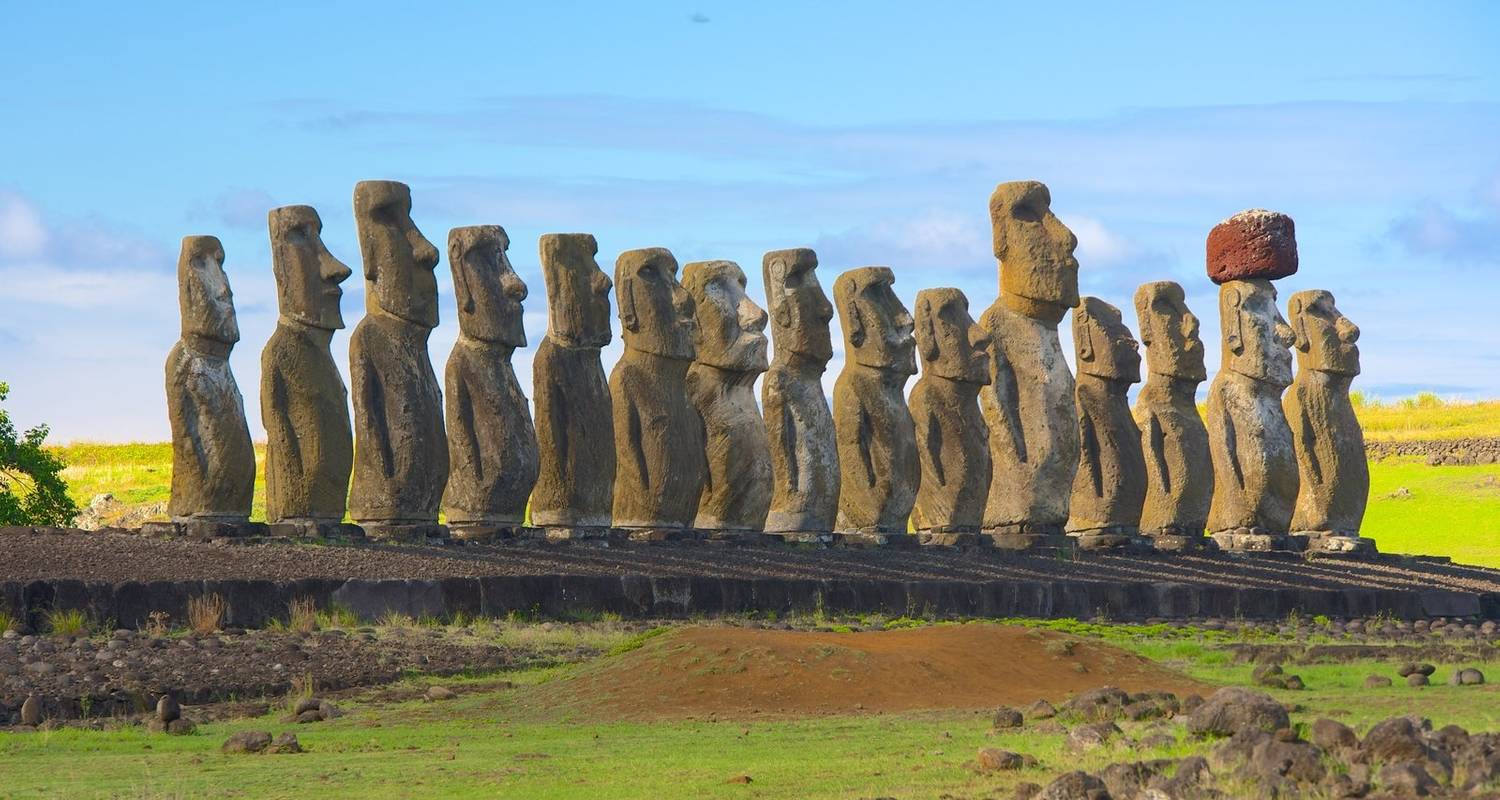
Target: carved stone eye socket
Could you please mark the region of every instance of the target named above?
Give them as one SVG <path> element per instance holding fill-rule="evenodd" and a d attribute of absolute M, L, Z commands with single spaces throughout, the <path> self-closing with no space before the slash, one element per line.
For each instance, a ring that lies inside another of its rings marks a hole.
<path fill-rule="evenodd" d="M 1035 208 L 1028 204 L 1018 204 L 1012 208 L 1011 216 L 1017 220 L 1025 222 L 1039 222 L 1041 219 L 1041 215 Z"/>

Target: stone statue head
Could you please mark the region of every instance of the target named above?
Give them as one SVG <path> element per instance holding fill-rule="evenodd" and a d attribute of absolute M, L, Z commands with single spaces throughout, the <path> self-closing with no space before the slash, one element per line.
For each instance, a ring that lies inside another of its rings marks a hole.
<path fill-rule="evenodd" d="M 1011 310 L 1054 325 L 1079 301 L 1077 272 L 1079 264 L 1074 255 L 1078 240 L 1050 209 L 1050 191 L 1038 181 L 1017 181 L 999 184 L 989 200 L 994 254 L 999 261 L 1002 299 Z"/>
<path fill-rule="evenodd" d="M 512 268 L 507 256 L 509 240 L 503 228 L 496 224 L 452 228 L 449 233 L 449 262 L 452 270 L 461 333 L 470 338 L 511 347 L 521 347 L 526 345 L 522 303 L 527 297 L 527 286 Z"/>
<path fill-rule="evenodd" d="M 1107 380 L 1128 383 L 1139 383 L 1141 359 L 1137 342 L 1126 325 L 1118 308 L 1096 297 L 1083 297 L 1073 314 L 1073 332 L 1078 372 Z"/>
<path fill-rule="evenodd" d="M 982 385 L 991 383 L 988 361 L 988 350 L 992 343 L 990 335 L 971 317 L 966 296 L 957 288 L 934 288 L 919 291 L 916 298 L 915 338 L 926 372 L 959 382 Z"/>
<path fill-rule="evenodd" d="M 677 360 L 693 360 L 695 356 L 696 319 L 693 300 L 677 279 L 677 261 L 666 248 L 643 248 L 624 252 L 617 259 L 615 281 L 623 341 L 628 348 Z"/>
<path fill-rule="evenodd" d="M 272 209 L 268 215 L 274 276 L 276 281 L 280 314 L 312 327 L 331 331 L 345 327 L 340 306 L 342 294 L 340 284 L 353 273 L 345 264 L 333 256 L 321 239 L 322 223 L 315 209 L 304 204 Z"/>
<path fill-rule="evenodd" d="M 833 308 L 816 275 L 817 257 L 813 250 L 806 248 L 769 251 L 763 258 L 763 275 L 776 347 L 825 363 L 833 356 L 829 324 L 833 316 Z"/>
<path fill-rule="evenodd" d="M 577 347 L 602 347 L 612 340 L 609 294 L 614 282 L 602 271 L 595 258 L 598 248 L 595 236 L 586 233 L 544 234 L 539 241 L 540 258 L 549 304 L 548 336 L 562 344 Z"/>
<path fill-rule="evenodd" d="M 1360 373 L 1359 351 L 1356 343 L 1360 333 L 1359 328 L 1336 308 L 1334 295 L 1324 290 L 1311 290 L 1294 293 L 1289 301 L 1288 311 L 1300 368 L 1354 377 Z"/>
<path fill-rule="evenodd" d="M 888 267 L 862 267 L 845 272 L 838 277 L 834 286 L 834 299 L 844 333 L 847 358 L 857 364 L 905 375 L 916 374 L 912 316 L 893 291 L 894 275 Z"/>
<path fill-rule="evenodd" d="M 745 291 L 747 279 L 739 265 L 731 261 L 718 260 L 685 264 L 683 271 L 683 284 L 692 298 L 697 322 L 696 362 L 734 372 L 759 373 L 767 370 L 766 312 L 753 302 Z"/>
<path fill-rule="evenodd" d="M 1219 307 L 1223 341 L 1222 368 L 1250 378 L 1283 388 L 1291 384 L 1292 377 L 1290 345 L 1294 342 L 1293 331 L 1277 309 L 1275 288 L 1269 280 L 1231 280 L 1220 286 Z"/>
<path fill-rule="evenodd" d="M 1170 281 L 1159 281 L 1142 284 L 1135 293 L 1134 300 L 1138 321 L 1141 343 L 1146 346 L 1148 366 L 1152 373 L 1198 382 L 1205 380 L 1204 347 L 1200 337 L 1200 324 L 1198 318 L 1186 307 L 1184 290 L 1178 283 Z"/>
<path fill-rule="evenodd" d="M 434 270 L 439 258 L 437 248 L 420 233 L 411 217 L 411 198 L 409 186 L 395 181 L 362 181 L 355 186 L 354 205 L 358 236 L 363 259 L 366 285 L 366 307 L 368 313 L 383 313 L 429 329 L 438 325 L 437 290 Z"/>
<path fill-rule="evenodd" d="M 231 346 L 240 339 L 232 293 L 223 266 L 225 255 L 218 237 L 204 235 L 183 237 L 178 267 L 179 299 L 182 337 L 202 339 Z"/>

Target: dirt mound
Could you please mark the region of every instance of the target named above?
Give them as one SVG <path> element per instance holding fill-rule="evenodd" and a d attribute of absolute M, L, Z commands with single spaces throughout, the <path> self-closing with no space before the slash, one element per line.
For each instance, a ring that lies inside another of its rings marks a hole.
<path fill-rule="evenodd" d="M 609 718 L 640 719 L 696 717 L 797 716 L 838 713 L 977 708 L 1026 704 L 1041 698 L 1056 702 L 1088 689 L 1110 684 L 1132 692 L 1151 690 L 1206 693 L 1214 689 L 1124 650 L 1068 636 L 1019 626 L 975 623 L 878 632 L 834 633 L 715 627 L 686 628 L 650 641 L 637 650 L 604 661 L 576 675 L 540 687 L 543 704 Z"/>

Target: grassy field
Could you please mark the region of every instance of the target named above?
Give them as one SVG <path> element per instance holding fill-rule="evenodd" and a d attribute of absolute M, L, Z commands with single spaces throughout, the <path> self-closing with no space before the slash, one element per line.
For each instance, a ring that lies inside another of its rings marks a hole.
<path fill-rule="evenodd" d="M 1022 781 L 1044 782 L 1062 771 L 1158 757 L 1181 757 L 1197 750 L 1171 725 L 1177 744 L 1147 749 L 1120 743 L 1081 753 L 1066 748 L 1062 734 L 1032 729 L 992 732 L 987 710 L 846 715 L 795 719 L 613 722 L 537 706 L 538 687 L 608 662 L 608 658 L 591 663 L 442 681 L 408 680 L 407 697 L 436 682 L 454 687 L 459 698 L 441 703 L 393 699 L 389 689 L 344 699 L 341 719 L 301 727 L 280 722 L 281 708 L 264 717 L 201 725 L 193 736 L 150 735 L 137 726 L 105 731 L 70 729 L 24 734 L 0 733 L 0 764 L 5 764 L 5 796 L 135 797 L 234 796 L 406 797 L 625 798 L 700 797 L 1006 797 Z M 1362 689 L 1365 674 L 1392 674 L 1392 664 L 1368 662 L 1295 667 L 1310 687 L 1303 691 L 1270 690 L 1280 701 L 1295 703 L 1294 724 L 1329 715 L 1361 730 L 1376 721 L 1416 709 L 1439 725 L 1454 723 L 1475 731 L 1500 729 L 1500 687 Z M 1108 642 L 1163 661 L 1209 683 L 1247 685 L 1251 666 L 1231 664 L 1223 646 L 1234 638 L 1219 632 L 1055 621 L 1036 624 Z M 223 739 L 240 730 L 293 731 L 308 752 L 298 755 L 229 756 L 218 752 Z M 986 774 L 972 769 L 976 751 L 995 746 L 1035 755 L 1040 764 L 1017 772 Z M 1127 735 L 1139 738 L 1151 723 L 1123 723 Z M 1444 679 L 1453 665 L 1441 665 L 1435 679 Z"/>

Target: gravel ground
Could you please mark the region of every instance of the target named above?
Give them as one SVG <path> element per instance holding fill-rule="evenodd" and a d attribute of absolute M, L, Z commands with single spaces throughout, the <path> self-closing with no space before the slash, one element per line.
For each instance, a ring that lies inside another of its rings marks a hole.
<path fill-rule="evenodd" d="M 293 580 L 307 578 L 419 579 L 500 575 L 557 574 L 809 578 L 854 578 L 904 580 L 1085 580 L 1113 582 L 1175 582 L 1196 585 L 1321 589 L 1336 588 L 1445 589 L 1469 592 L 1500 592 L 1500 570 L 1390 557 L 1371 562 L 1214 554 L 1190 555 L 1103 555 L 1082 553 L 1070 558 L 1009 553 L 982 549 L 856 550 L 696 543 L 584 545 L 552 545 L 536 542 L 440 547 L 393 545 L 314 546 L 285 543 L 222 545 L 153 539 L 121 534 L 0 529 L 0 580 L 76 579 L 103 582 L 216 579 Z"/>

